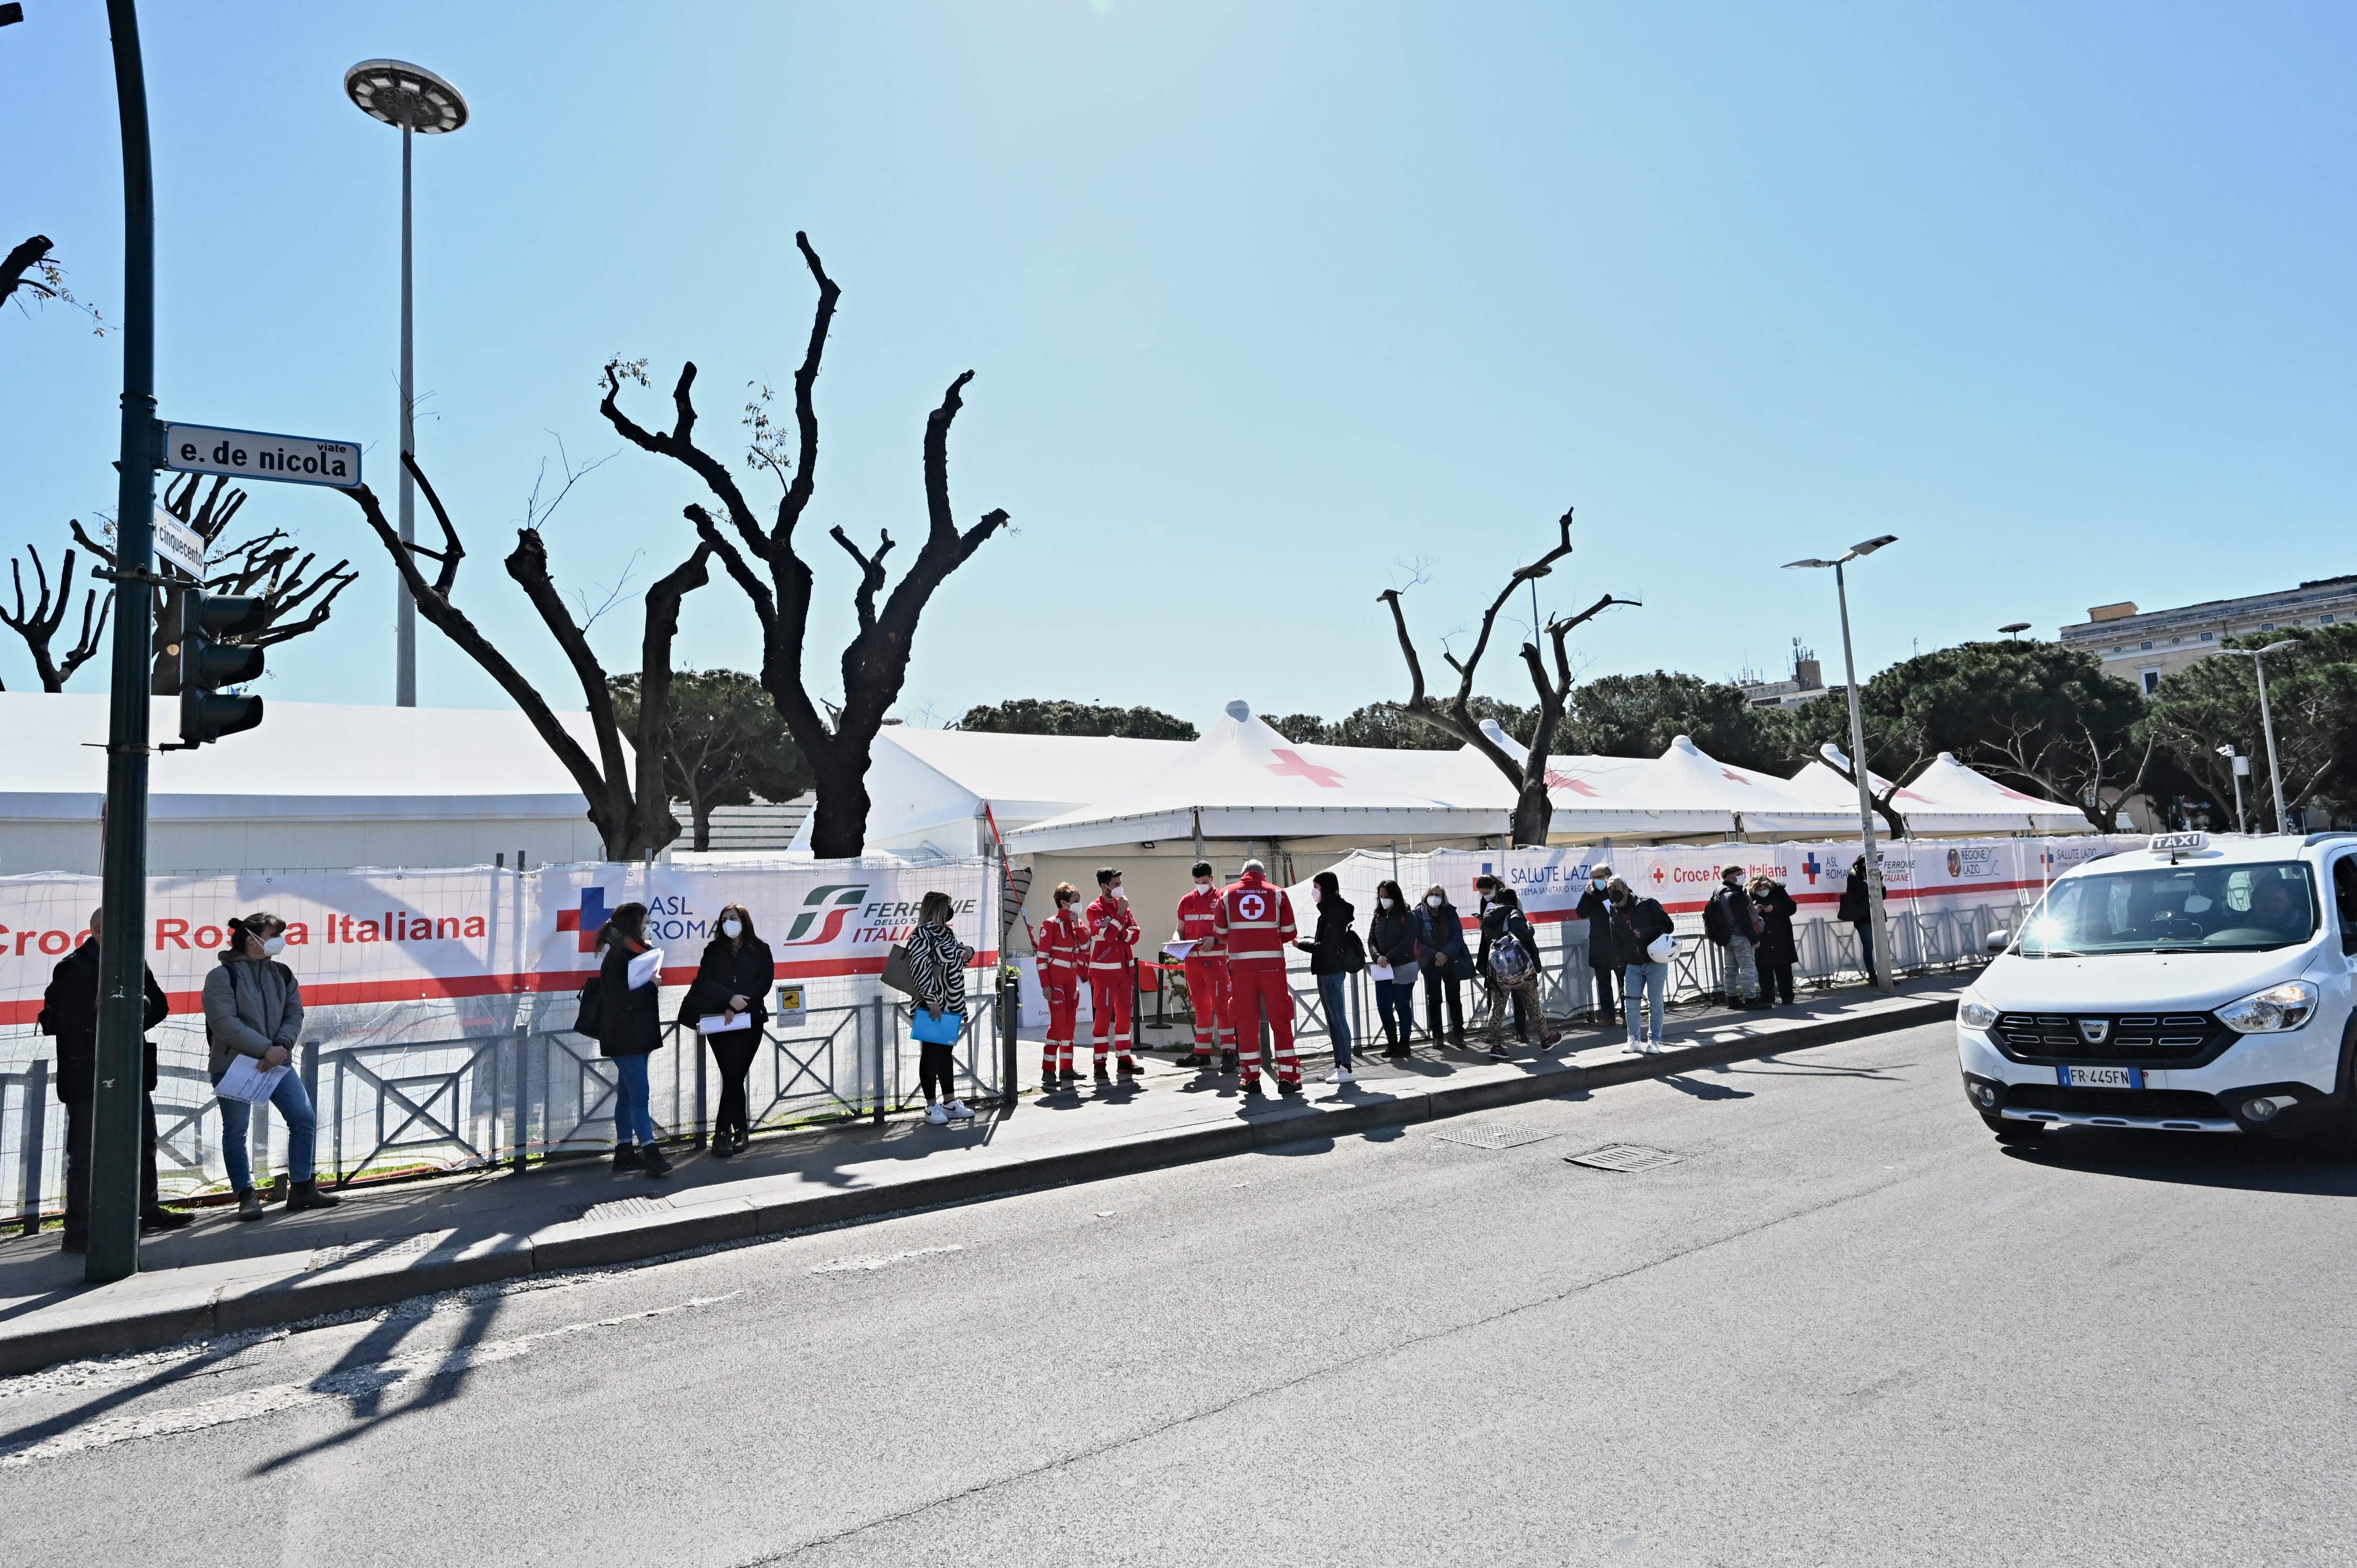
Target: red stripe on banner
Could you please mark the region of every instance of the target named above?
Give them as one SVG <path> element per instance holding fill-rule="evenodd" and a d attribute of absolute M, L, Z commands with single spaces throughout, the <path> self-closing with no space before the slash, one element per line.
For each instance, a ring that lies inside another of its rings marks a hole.
<path fill-rule="evenodd" d="M 312 983 L 302 987 L 307 1007 L 576 990 L 595 971 L 581 970 L 437 978 L 414 977 L 391 981 Z M 883 957 L 777 963 L 776 977 L 782 980 L 880 974 L 887 961 Z M 0 1002 L 0 1025 L 35 1023 L 43 1007 L 41 999 Z M 201 990 L 167 993 L 172 1015 L 196 1015 L 202 1012 Z M 683 987 L 694 980 L 696 965 L 666 967 L 661 973 L 662 984 Z M 994 968 L 1000 960 L 996 951 L 978 952 L 973 967 Z"/>

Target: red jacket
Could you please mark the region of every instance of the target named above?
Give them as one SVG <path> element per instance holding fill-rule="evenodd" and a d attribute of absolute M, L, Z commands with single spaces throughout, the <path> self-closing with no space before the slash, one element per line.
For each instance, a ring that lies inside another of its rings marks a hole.
<path fill-rule="evenodd" d="M 1034 936 L 1039 962 L 1039 977 L 1043 989 L 1060 994 L 1078 988 L 1088 941 L 1088 928 L 1082 918 L 1068 907 L 1040 924 Z"/>
<path fill-rule="evenodd" d="M 1249 872 L 1222 893 L 1215 918 L 1215 930 L 1231 963 L 1271 960 L 1282 965 L 1288 946 L 1297 935 L 1288 895 L 1259 873 Z"/>
<path fill-rule="evenodd" d="M 1198 886 L 1190 889 L 1177 907 L 1178 935 L 1180 940 L 1195 941 L 1198 945 L 1191 950 L 1190 957 L 1208 958 L 1219 956 L 1220 951 L 1216 930 L 1216 922 L 1222 899 L 1222 891 L 1216 886 L 1208 889 Z"/>
<path fill-rule="evenodd" d="M 1091 936 L 1086 966 L 1095 972 L 1118 971 L 1125 974 L 1135 963 L 1134 948 L 1141 937 L 1141 929 L 1125 902 L 1102 893 L 1087 908 L 1087 924 Z"/>

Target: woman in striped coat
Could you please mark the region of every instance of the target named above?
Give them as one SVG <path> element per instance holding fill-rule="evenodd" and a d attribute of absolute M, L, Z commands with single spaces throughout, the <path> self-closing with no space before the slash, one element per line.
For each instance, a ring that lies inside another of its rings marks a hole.
<path fill-rule="evenodd" d="M 920 922 L 906 943 L 909 962 L 918 984 L 917 1004 L 937 1019 L 947 1014 L 963 1021 L 967 1014 L 965 971 L 974 956 L 974 950 L 960 941 L 951 929 L 954 904 L 948 894 L 937 891 L 927 893 L 920 906 Z M 919 1079 L 928 1102 L 927 1122 L 939 1125 L 954 1119 L 971 1119 L 974 1113 L 956 1095 L 955 1046 L 952 1043 L 922 1042 Z"/>

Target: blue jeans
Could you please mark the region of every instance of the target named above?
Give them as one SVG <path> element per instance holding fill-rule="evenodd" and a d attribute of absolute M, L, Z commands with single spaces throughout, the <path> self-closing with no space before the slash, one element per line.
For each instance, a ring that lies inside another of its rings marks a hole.
<path fill-rule="evenodd" d="M 279 1079 L 269 1101 L 286 1124 L 288 1138 L 289 1179 L 298 1184 L 313 1181 L 315 1173 L 316 1115 L 299 1074 L 291 1070 Z M 242 1192 L 253 1187 L 249 1138 L 253 1106 L 244 1101 L 218 1099 L 222 1125 L 223 1156 L 233 1190 Z"/>
<path fill-rule="evenodd" d="M 1408 978 L 1374 981 L 1375 998 L 1378 1015 L 1388 1041 L 1395 1046 L 1405 1047 L 1412 1036 L 1416 983 L 1412 970 Z"/>
<path fill-rule="evenodd" d="M 1647 961 L 1627 965 L 1622 975 L 1622 1005 L 1626 1015 L 1629 1043 L 1634 1047 L 1644 1036 L 1641 1026 L 1641 1000 L 1651 1002 L 1650 1042 L 1657 1046 L 1662 1043 L 1669 972 L 1667 963 Z"/>
<path fill-rule="evenodd" d="M 1347 1010 L 1347 999 L 1351 976 L 1336 973 L 1316 976 L 1321 1002 L 1321 1010 L 1329 1033 L 1337 1067 L 1345 1069 L 1351 1069 L 1352 1041 Z"/>
<path fill-rule="evenodd" d="M 1873 929 L 1870 923 L 1860 922 L 1854 924 L 1864 968 L 1869 983 L 1877 983 L 1877 968 Z"/>
<path fill-rule="evenodd" d="M 650 1109 L 649 1055 L 644 1053 L 611 1058 L 618 1071 L 614 1120 L 617 1144 L 651 1145 L 656 1140 Z"/>

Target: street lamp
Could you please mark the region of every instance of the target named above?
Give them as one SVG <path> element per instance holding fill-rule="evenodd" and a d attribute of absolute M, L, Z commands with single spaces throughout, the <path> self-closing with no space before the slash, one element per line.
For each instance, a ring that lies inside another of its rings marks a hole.
<path fill-rule="evenodd" d="M 2263 730 L 2270 769 L 2272 791 L 2276 818 L 2276 832 L 2287 832 L 2287 821 L 2264 666 L 2264 657 L 2298 647 L 2298 639 L 2285 639 L 2255 650 L 2237 650 L 2253 656 L 2263 723 Z"/>
<path fill-rule="evenodd" d="M 2010 640 L 2018 640 L 2018 634 L 2029 628 L 2031 623 L 2024 622 L 2014 622 L 1996 628 Z"/>
<path fill-rule="evenodd" d="M 382 59 L 363 61 L 348 70 L 343 83 L 351 101 L 370 116 L 402 131 L 402 177 L 399 389 L 399 447 L 403 458 L 414 455 L 414 391 L 412 242 L 412 135 L 453 132 L 468 121 L 468 107 L 457 89 L 441 76 L 408 62 Z M 396 574 L 396 705 L 416 706 L 416 609 L 405 578 Z M 414 543 L 414 482 L 404 461 L 399 466 L 398 532 L 405 556 Z"/>
<path fill-rule="evenodd" d="M 2249 759 L 2238 754 L 2233 745 L 2228 742 L 2214 748 L 2217 754 L 2229 760 L 2234 792 L 2238 834 L 2247 834 L 2246 817 L 2244 803 L 2242 780 L 2249 772 Z"/>
<path fill-rule="evenodd" d="M 1878 987 L 1887 993 L 1895 992 L 1895 952 L 1889 940 L 1883 883 L 1876 843 L 1870 782 L 1846 604 L 1845 566 L 1850 562 L 1868 554 L 1895 541 L 1895 535 L 1881 535 L 1859 543 L 1835 560 L 1809 558 L 1786 564 L 1786 569 L 1829 567 L 1835 571 L 1841 618 L 1847 705 L 1851 735 L 1851 771 L 1857 789 L 1863 853 L 1867 882 L 1871 942 L 1879 949 L 1880 962 L 1874 965 Z"/>

